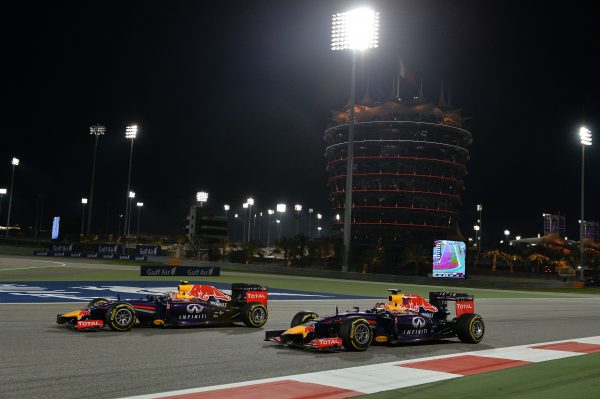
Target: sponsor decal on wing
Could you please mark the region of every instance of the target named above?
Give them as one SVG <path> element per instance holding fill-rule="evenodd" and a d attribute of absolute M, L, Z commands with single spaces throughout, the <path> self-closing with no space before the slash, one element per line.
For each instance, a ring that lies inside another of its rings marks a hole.
<path fill-rule="evenodd" d="M 76 329 L 78 330 L 94 328 L 92 329 L 98 329 L 102 328 L 104 324 L 102 320 L 79 320 L 76 325 Z"/>

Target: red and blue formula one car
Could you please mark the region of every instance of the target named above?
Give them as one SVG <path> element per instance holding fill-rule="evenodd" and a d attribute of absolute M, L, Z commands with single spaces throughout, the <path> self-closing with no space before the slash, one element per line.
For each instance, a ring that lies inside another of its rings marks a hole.
<path fill-rule="evenodd" d="M 336 310 L 336 314 L 319 317 L 316 313 L 308 311 L 299 312 L 292 319 L 291 328 L 283 330 L 266 331 L 265 340 L 296 347 L 320 351 L 350 350 L 357 351 L 364 351 L 373 343 L 393 345 L 403 343 L 438 340 L 457 337 L 461 341 L 467 343 L 479 343 L 483 338 L 485 330 L 483 319 L 474 312 L 474 297 L 469 294 L 445 292 L 429 292 L 429 302 L 418 295 L 410 294 L 399 294 L 399 290 L 391 288 L 387 303 L 377 303 L 374 308 L 364 311 L 356 307 L 352 310 L 341 313 Z M 447 301 L 455 302 L 454 313 L 451 318 Z"/>
<path fill-rule="evenodd" d="M 231 296 L 210 285 L 192 284 L 182 281 L 178 286 L 178 291 L 157 296 L 149 295 L 139 299 L 131 299 L 112 301 L 102 298 L 97 298 L 88 303 L 87 308 L 57 315 L 57 323 L 66 325 L 79 330 L 100 330 L 106 326 L 115 331 L 128 331 L 137 324 L 152 326 L 191 326 L 221 324 L 243 322 L 246 326 L 255 328 L 262 327 L 268 319 L 267 301 L 268 297 L 267 288 L 260 285 L 239 283 L 231 284 Z"/>

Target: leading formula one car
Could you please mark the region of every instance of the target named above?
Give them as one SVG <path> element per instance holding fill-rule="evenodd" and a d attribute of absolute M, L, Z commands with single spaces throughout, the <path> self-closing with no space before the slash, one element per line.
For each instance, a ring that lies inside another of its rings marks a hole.
<path fill-rule="evenodd" d="M 351 311 L 340 313 L 336 310 L 336 314 L 319 317 L 316 313 L 308 311 L 299 312 L 293 317 L 290 329 L 267 331 L 264 340 L 295 347 L 320 351 L 350 350 L 357 351 L 365 351 L 373 342 L 391 345 L 457 337 L 461 341 L 467 343 L 479 343 L 483 338 L 485 330 L 483 319 L 474 312 L 474 296 L 461 293 L 429 292 L 429 302 L 418 295 L 408 294 L 399 294 L 399 290 L 391 288 L 387 303 L 378 303 L 371 310 L 361 311 L 356 307 Z M 449 318 L 448 301 L 455 301 L 455 316 Z"/>
<path fill-rule="evenodd" d="M 210 285 L 190 284 L 183 280 L 178 286 L 178 291 L 156 296 L 148 295 L 140 299 L 131 299 L 112 301 L 102 298 L 97 298 L 88 303 L 87 308 L 57 315 L 57 324 L 65 324 L 78 330 L 98 330 L 106 326 L 115 331 L 128 331 L 136 324 L 160 326 L 188 326 L 222 324 L 242 321 L 247 327 L 261 328 L 266 322 L 268 317 L 267 303 L 268 295 L 267 288 L 259 285 L 239 283 L 232 284 L 231 296 Z"/>

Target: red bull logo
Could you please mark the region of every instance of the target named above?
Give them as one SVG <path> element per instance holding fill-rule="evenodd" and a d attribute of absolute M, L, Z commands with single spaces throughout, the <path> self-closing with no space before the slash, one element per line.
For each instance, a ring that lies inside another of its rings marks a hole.
<path fill-rule="evenodd" d="M 438 311 L 437 307 L 433 306 L 424 299 L 418 295 L 403 295 L 403 301 L 402 306 L 407 308 L 409 310 L 415 312 L 419 312 L 421 307 L 425 312 L 432 312 L 434 313 Z"/>
<path fill-rule="evenodd" d="M 217 300 L 230 301 L 231 297 L 225 294 L 215 287 L 208 285 L 204 285 L 194 284 L 190 290 L 187 295 L 191 296 L 196 297 L 202 300 L 207 301 L 212 297 Z"/>

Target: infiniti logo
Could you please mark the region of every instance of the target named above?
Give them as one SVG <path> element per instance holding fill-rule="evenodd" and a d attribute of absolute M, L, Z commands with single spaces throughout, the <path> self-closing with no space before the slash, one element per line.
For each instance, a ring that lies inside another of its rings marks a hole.
<path fill-rule="evenodd" d="M 418 329 L 424 327 L 426 323 L 425 319 L 424 319 L 420 317 L 415 317 L 414 319 L 413 317 L 412 323 L 413 327 Z"/>
<path fill-rule="evenodd" d="M 195 314 L 202 313 L 203 309 L 204 308 L 200 305 L 196 304 L 189 304 L 186 309 L 188 313 L 193 314 Z"/>

